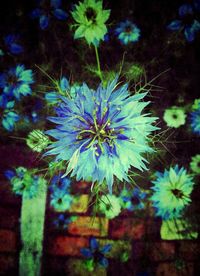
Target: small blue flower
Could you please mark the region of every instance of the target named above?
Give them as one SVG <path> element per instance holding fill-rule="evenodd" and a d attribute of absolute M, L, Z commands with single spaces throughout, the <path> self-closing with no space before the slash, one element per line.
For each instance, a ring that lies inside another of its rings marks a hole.
<path fill-rule="evenodd" d="M 50 199 L 50 204 L 56 211 L 61 212 L 68 210 L 70 208 L 73 201 L 73 196 L 69 194 L 69 190 L 71 182 L 69 178 L 60 178 L 60 175 L 55 175 L 57 176 L 54 176 L 51 182 L 51 184 L 49 188 L 51 192 Z"/>
<path fill-rule="evenodd" d="M 131 42 L 137 42 L 139 40 L 140 34 L 140 30 L 135 24 L 128 20 L 124 21 L 126 22 L 121 22 L 115 30 L 115 33 L 120 41 L 121 41 L 121 43 L 126 45 Z"/>
<path fill-rule="evenodd" d="M 57 189 L 62 190 L 66 192 L 69 192 L 71 184 L 71 180 L 68 178 L 67 177 L 61 178 L 61 174 L 57 174 L 59 175 L 56 175 L 52 178 L 51 183 L 49 187 L 50 191 L 52 192 L 56 190 Z"/>
<path fill-rule="evenodd" d="M 147 195 L 146 192 L 141 191 L 139 188 L 135 187 L 132 192 L 125 189 L 121 191 L 120 198 L 122 202 L 122 207 L 131 211 L 139 210 L 144 209 L 145 206 L 144 201 Z"/>
<path fill-rule="evenodd" d="M 181 19 L 172 21 L 167 27 L 170 30 L 175 31 L 184 30 L 184 34 L 187 41 L 190 42 L 194 41 L 196 33 L 199 31 L 200 31 L 200 22 L 195 19 L 194 18 L 194 11 L 192 5 L 188 4 L 184 4 L 179 7 L 179 14 L 180 18 Z"/>
<path fill-rule="evenodd" d="M 200 135 L 200 103 L 198 109 L 193 112 L 191 112 L 191 116 L 190 121 L 191 119 L 191 125 L 192 131 L 198 135 Z"/>
<path fill-rule="evenodd" d="M 10 180 L 16 175 L 15 171 L 11 170 L 6 170 L 4 173 L 4 174 L 8 180 Z"/>
<path fill-rule="evenodd" d="M 15 123 L 19 120 L 20 116 L 11 109 L 5 109 L 3 112 L 2 120 L 2 124 L 4 128 L 8 131 L 13 131 Z M 9 104 L 10 103 L 7 103 L 7 107 Z"/>
<path fill-rule="evenodd" d="M 95 238 L 91 238 L 90 241 L 90 247 L 88 248 L 82 248 L 80 251 L 83 256 L 87 259 L 89 259 L 93 261 L 94 265 L 95 265 L 99 264 L 100 266 L 107 267 L 108 265 L 108 261 L 104 254 L 108 253 L 111 249 L 111 244 L 107 244 L 101 248 L 100 249 L 99 244 Z"/>
<path fill-rule="evenodd" d="M 32 70 L 26 70 L 24 65 L 18 65 L 14 68 L 12 68 L 8 70 L 8 72 L 0 74 L 0 87 L 3 91 L 3 92 L 6 96 L 11 98 L 13 97 L 19 100 L 21 96 L 31 95 L 32 91 L 30 84 L 34 83 Z"/>
<path fill-rule="evenodd" d="M 59 229 L 67 229 L 70 223 L 74 221 L 75 217 L 70 217 L 65 214 L 61 214 L 63 213 L 59 214 L 57 218 L 53 221 L 54 226 Z"/>
<path fill-rule="evenodd" d="M 34 9 L 31 13 L 31 17 L 34 18 L 39 18 L 39 24 L 41 29 L 44 30 L 49 26 L 49 21 L 52 16 L 56 17 L 59 20 L 65 20 L 68 16 L 66 12 L 60 8 L 61 4 L 61 1 L 59 0 L 50 0 L 50 3 L 47 5 L 43 7 Z M 41 0 L 40 2 L 41 6 L 43 4 Z"/>
<path fill-rule="evenodd" d="M 12 34 L 8 34 L 10 35 L 5 36 L 4 41 L 9 53 L 16 55 L 20 54 L 24 52 L 24 49 L 22 45 L 20 45 L 18 41 L 19 41 L 19 35 Z"/>
<path fill-rule="evenodd" d="M 141 113 L 144 108 L 150 102 L 139 102 L 144 98 L 147 93 L 136 94 L 131 97 L 128 90 L 128 83 L 118 88 L 117 77 L 105 87 L 99 86 L 96 92 L 85 84 L 81 86 L 75 98 L 60 97 L 62 101 L 56 109 L 57 117 L 49 117 L 49 120 L 57 124 L 55 129 L 49 130 L 46 133 L 56 139 L 48 148 L 49 150 L 43 155 L 56 155 L 55 161 L 66 161 L 68 164 L 65 176 L 71 173 L 71 177 L 76 175 L 76 180 L 91 180 L 100 184 L 106 182 L 111 194 L 114 177 L 116 177 L 122 181 L 124 179 L 128 181 L 127 173 L 131 166 L 140 170 L 147 169 L 145 163 L 146 161 L 143 156 L 144 153 L 152 151 L 147 142 L 149 133 L 158 128 L 151 125 L 157 119 Z"/>

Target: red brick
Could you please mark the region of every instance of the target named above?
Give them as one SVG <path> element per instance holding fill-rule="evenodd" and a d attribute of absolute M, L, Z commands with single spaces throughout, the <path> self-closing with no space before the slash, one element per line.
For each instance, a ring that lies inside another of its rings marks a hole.
<path fill-rule="evenodd" d="M 81 248 L 90 246 L 89 245 L 89 243 L 88 239 L 81 237 L 68 237 L 59 236 L 55 237 L 52 237 L 48 242 L 47 249 L 48 253 L 52 255 L 63 256 L 67 255 L 74 256 L 81 256 L 80 251 Z"/>
<path fill-rule="evenodd" d="M 149 244 L 149 249 L 150 253 L 149 255 L 151 260 L 156 261 L 170 260 L 174 258 L 175 256 L 175 243 L 173 242 L 168 242 L 162 241 L 164 242 L 155 242 L 151 244 Z"/>
<path fill-rule="evenodd" d="M 146 233 L 149 240 L 149 241 L 156 240 L 160 240 L 160 231 L 161 223 L 162 223 L 160 218 L 148 218 L 146 222 Z"/>
<path fill-rule="evenodd" d="M 194 268 L 192 263 L 186 263 L 181 269 L 176 267 L 175 263 L 160 263 L 157 268 L 156 271 L 156 276 L 181 276 L 194 276 Z"/>
<path fill-rule="evenodd" d="M 12 191 L 11 186 L 9 182 L 1 182 L 0 188 L 0 192 L 1 204 L 5 205 L 6 204 L 15 205 L 19 205 L 20 207 L 21 197 L 15 195 Z"/>
<path fill-rule="evenodd" d="M 145 225 L 144 220 L 140 219 L 131 219 L 127 218 L 129 219 L 115 219 L 110 221 L 111 227 L 111 233 L 110 233 L 112 238 L 125 238 L 140 239 L 144 236 L 145 232 Z"/>
<path fill-rule="evenodd" d="M 132 245 L 132 258 L 135 260 L 142 258 L 146 253 L 146 243 L 138 241 L 134 241 Z"/>
<path fill-rule="evenodd" d="M 7 256 L 1 255 L 0 256 L 0 275 L 18 275 L 16 274 L 17 266 L 17 256 L 11 256 L 5 255 Z"/>
<path fill-rule="evenodd" d="M 1 228 L 5 229 L 11 229 L 15 228 L 15 230 L 18 226 L 19 220 L 19 214 L 20 214 L 19 210 L 15 208 L 15 209 L 8 208 L 4 207 L 5 208 L 0 208 L 0 222 Z"/>
<path fill-rule="evenodd" d="M 74 202 L 70 208 L 69 212 L 82 213 L 86 213 L 87 211 L 89 199 L 89 195 L 84 194 L 82 195 L 81 195 L 77 197 L 75 197 L 75 201 Z"/>
<path fill-rule="evenodd" d="M 183 241 L 181 242 L 180 240 L 180 245 L 179 249 L 180 254 L 184 260 L 189 260 L 193 261 L 194 260 L 198 260 L 200 255 L 200 243 L 189 241 Z"/>
<path fill-rule="evenodd" d="M 74 235 L 89 236 L 93 235 L 94 236 L 107 236 L 108 232 L 108 219 L 104 218 L 97 217 L 81 216 L 69 225 L 68 230 L 69 233 Z"/>
<path fill-rule="evenodd" d="M 14 252 L 16 251 L 17 243 L 16 238 L 16 234 L 14 232 L 7 230 L 0 230 L 0 252 Z"/>

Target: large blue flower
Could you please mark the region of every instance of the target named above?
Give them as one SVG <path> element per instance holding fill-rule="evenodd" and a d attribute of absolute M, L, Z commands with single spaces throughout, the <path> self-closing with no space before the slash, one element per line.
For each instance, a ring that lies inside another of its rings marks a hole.
<path fill-rule="evenodd" d="M 8 98 L 13 98 L 13 97 L 19 100 L 21 96 L 31 95 L 32 91 L 30 84 L 34 83 L 32 70 L 26 70 L 24 65 L 18 65 L 14 68 L 12 68 L 8 70 L 8 72 L 0 74 L 0 87 L 3 91 L 3 94 Z"/>
<path fill-rule="evenodd" d="M 137 42 L 139 40 L 140 34 L 140 30 L 135 24 L 128 20 L 124 21 L 126 22 L 121 22 L 117 28 L 115 29 L 115 33 L 120 41 L 124 44 L 126 45 L 131 42 Z"/>
<path fill-rule="evenodd" d="M 164 219 L 168 219 L 179 218 L 182 214 L 182 212 L 187 205 L 191 202 L 190 195 L 193 189 L 194 183 L 192 178 L 182 166 L 179 170 L 178 164 L 174 167 L 172 167 L 168 170 L 165 170 L 164 173 L 156 172 L 157 179 L 151 183 L 155 184 L 152 188 L 153 194 L 151 198 L 153 205 L 156 209 L 156 216 L 160 216 Z"/>
<path fill-rule="evenodd" d="M 200 31 L 200 22 L 195 19 L 194 18 L 194 10 L 192 5 L 188 4 L 184 4 L 179 7 L 179 15 L 180 19 L 172 21 L 167 27 L 170 30 L 175 31 L 184 30 L 184 34 L 186 39 L 188 42 L 192 42 L 195 38 L 196 33 L 199 31 Z M 198 5 L 194 6 L 197 8 L 196 6 Z"/>
<path fill-rule="evenodd" d="M 39 18 L 39 24 L 41 29 L 44 30 L 49 26 L 49 22 L 50 18 L 52 15 L 58 19 L 61 20 L 65 20 L 67 17 L 68 16 L 66 12 L 60 8 L 61 4 L 61 0 L 50 0 L 48 5 L 44 6 L 42 1 L 39 1 L 39 4 L 43 7 L 41 8 L 37 8 L 32 11 L 31 16 L 33 18 Z"/>
<path fill-rule="evenodd" d="M 109 191 L 112 192 L 113 179 L 115 175 L 120 180 L 128 180 L 127 173 L 131 166 L 140 170 L 147 169 L 145 164 L 146 160 L 141 154 L 152 151 L 148 144 L 148 135 L 157 128 L 151 125 L 156 119 L 155 117 L 149 117 L 148 114 L 141 114 L 142 110 L 150 103 L 138 101 L 145 97 L 146 93 L 137 94 L 133 96 L 129 96 L 128 83 L 118 88 L 117 78 L 108 84 L 107 88 L 104 88 L 100 85 L 96 91 L 92 90 L 85 83 L 81 86 L 75 98 L 70 99 L 61 96 L 62 102 L 56 109 L 57 117 L 49 117 L 49 120 L 57 124 L 56 129 L 48 130 L 47 134 L 53 137 L 57 140 L 49 146 L 49 151 L 44 155 L 56 155 L 56 161 L 60 160 L 64 160 L 68 161 L 68 166 L 65 175 L 68 175 L 71 171 L 71 176 L 76 175 L 76 180 L 91 180 L 100 184 L 105 181 L 109 187 Z"/>
<path fill-rule="evenodd" d="M 200 135 L 200 103 L 198 106 L 198 110 L 197 108 L 194 112 L 191 112 L 191 127 L 193 132 L 199 135 Z"/>

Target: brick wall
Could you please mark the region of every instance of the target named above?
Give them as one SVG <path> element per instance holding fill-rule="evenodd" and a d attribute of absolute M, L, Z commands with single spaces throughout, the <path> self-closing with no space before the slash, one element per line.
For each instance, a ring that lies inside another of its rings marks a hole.
<path fill-rule="evenodd" d="M 58 230 L 52 225 L 52 220 L 56 215 L 53 209 L 47 206 L 46 215 L 44 249 L 42 271 L 42 275 L 75 275 L 79 276 L 84 275 L 137 275 L 138 272 L 148 271 L 149 275 L 164 276 L 171 276 L 186 275 L 188 276 L 199 275 L 199 265 L 198 258 L 200 255 L 200 243 L 198 240 L 164 241 L 160 239 L 160 231 L 161 221 L 153 217 L 151 208 L 144 217 L 137 217 L 136 214 L 124 211 L 116 218 L 109 220 L 101 216 L 92 217 L 90 207 L 87 211 L 86 205 L 88 204 L 89 196 L 87 193 L 87 185 L 83 183 L 76 183 L 75 186 L 80 187 L 79 192 L 84 193 L 80 198 L 80 200 L 71 207 L 69 214 L 77 217 L 75 221 L 70 224 L 67 230 Z M 8 183 L 2 179 L 0 189 L 0 275 L 18 275 L 18 261 L 20 246 L 19 226 L 20 218 L 21 199 L 13 194 Z M 109 262 L 109 266 L 107 270 L 100 268 L 91 273 L 81 269 L 81 259 L 80 248 L 87 247 L 91 236 L 95 236 L 101 245 L 108 243 L 112 243 L 112 251 L 108 254 Z M 129 252 L 131 258 L 124 263 L 119 260 L 121 255 L 124 251 Z"/>

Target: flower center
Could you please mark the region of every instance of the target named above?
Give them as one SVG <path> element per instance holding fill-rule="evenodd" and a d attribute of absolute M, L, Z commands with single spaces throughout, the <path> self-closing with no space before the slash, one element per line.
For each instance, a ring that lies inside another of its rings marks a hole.
<path fill-rule="evenodd" d="M 95 262 L 99 262 L 104 256 L 102 253 L 97 250 L 93 253 L 93 257 Z"/>
<path fill-rule="evenodd" d="M 125 32 L 129 34 L 130 33 L 132 32 L 132 29 L 130 25 L 129 25 L 125 27 Z"/>
<path fill-rule="evenodd" d="M 131 199 L 131 203 L 134 205 L 139 205 L 140 201 L 136 196 L 133 196 Z"/>
<path fill-rule="evenodd" d="M 9 75 L 8 78 L 7 82 L 11 85 L 13 85 L 17 84 L 18 80 L 16 76 L 14 75 Z"/>
<path fill-rule="evenodd" d="M 57 202 L 59 205 L 62 204 L 62 198 L 59 198 L 57 201 Z"/>
<path fill-rule="evenodd" d="M 97 14 L 96 15 L 96 11 L 91 7 L 88 7 L 85 12 L 85 15 L 89 21 L 92 21 L 92 23 L 95 23 Z"/>
<path fill-rule="evenodd" d="M 173 189 L 171 190 L 174 196 L 180 199 L 183 198 L 184 195 L 182 191 L 178 189 Z"/>
<path fill-rule="evenodd" d="M 175 113 L 174 115 L 173 113 L 172 118 L 176 120 L 178 117 Z"/>

